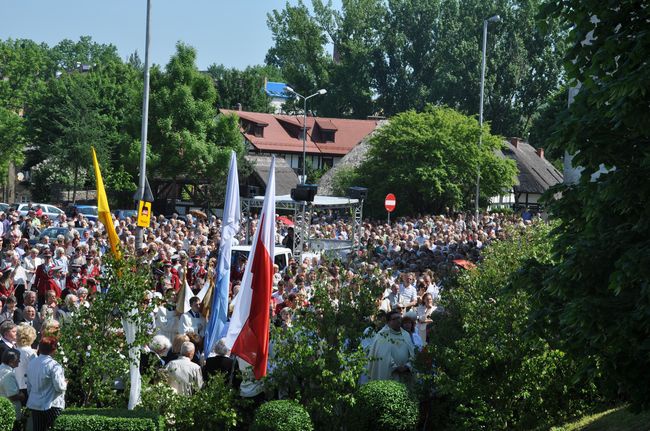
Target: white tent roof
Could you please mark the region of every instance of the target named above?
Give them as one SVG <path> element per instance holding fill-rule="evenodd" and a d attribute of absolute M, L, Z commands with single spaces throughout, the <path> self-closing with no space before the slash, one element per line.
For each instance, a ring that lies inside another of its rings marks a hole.
<path fill-rule="evenodd" d="M 320 195 L 316 195 L 312 204 L 314 206 L 320 206 L 324 207 L 331 206 L 339 206 L 359 203 L 359 199 L 353 199 L 345 197 L 324 196 Z M 289 203 L 294 202 L 290 195 L 276 195 L 276 203 Z M 263 201 L 264 197 L 262 196 L 255 196 L 254 200 Z"/>

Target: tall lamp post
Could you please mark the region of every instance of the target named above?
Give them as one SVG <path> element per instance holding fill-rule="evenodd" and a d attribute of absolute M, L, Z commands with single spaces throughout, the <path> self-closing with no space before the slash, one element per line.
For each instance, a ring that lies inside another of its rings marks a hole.
<path fill-rule="evenodd" d="M 145 53 L 144 74 L 144 87 L 142 109 L 141 136 L 141 145 L 139 169 L 139 184 L 136 193 L 136 201 L 145 200 L 147 187 L 146 180 L 146 157 L 147 145 L 148 123 L 149 93 L 150 74 L 149 59 L 150 37 L 150 20 L 151 0 L 147 0 L 146 27 Z M 136 227 L 136 250 L 139 250 L 143 240 L 144 233 L 142 226 Z M 152 200 L 152 196 L 147 198 Z"/>
<path fill-rule="evenodd" d="M 304 104 L 303 111 L 303 132 L 302 136 L 303 144 L 302 167 L 302 178 L 300 182 L 301 184 L 305 184 L 307 179 L 306 170 L 306 128 L 307 130 L 306 121 L 306 112 L 307 100 L 315 96 L 324 94 L 328 91 L 325 89 L 321 89 L 314 93 L 306 97 L 296 92 L 295 90 L 286 85 L 285 90 L 295 95 L 299 98 L 303 99 Z"/>
<path fill-rule="evenodd" d="M 485 79 L 486 57 L 487 33 L 489 23 L 496 23 L 501 21 L 500 15 L 495 15 L 483 21 L 482 57 L 481 77 L 480 86 L 480 96 L 479 119 L 480 130 L 479 137 L 479 148 L 482 144 L 483 109 L 484 97 L 484 83 Z M 476 221 L 478 224 L 479 212 L 480 179 L 480 163 L 477 169 L 476 191 L 475 202 L 475 215 Z"/>

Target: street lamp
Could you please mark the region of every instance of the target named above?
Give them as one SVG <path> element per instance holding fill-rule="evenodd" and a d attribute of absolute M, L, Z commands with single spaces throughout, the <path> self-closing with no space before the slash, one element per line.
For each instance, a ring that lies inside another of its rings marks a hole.
<path fill-rule="evenodd" d="M 489 23 L 496 23 L 501 21 L 500 15 L 495 15 L 483 21 L 482 59 L 480 90 L 479 124 L 480 125 L 479 142 L 479 148 L 482 144 L 483 109 L 484 93 L 484 86 L 486 62 L 486 55 L 487 33 Z M 480 162 L 477 168 L 477 170 L 475 205 L 475 214 L 476 222 L 478 225 L 479 211 L 480 178 Z"/>
<path fill-rule="evenodd" d="M 303 112 L 303 134 L 302 138 L 303 142 L 302 168 L 302 178 L 300 182 L 302 184 L 306 183 L 307 176 L 306 173 L 306 116 L 306 112 L 307 100 L 315 96 L 324 94 L 328 91 L 325 89 L 321 89 L 314 93 L 306 97 L 296 92 L 295 90 L 286 85 L 285 90 L 296 95 L 298 98 L 302 98 L 304 103 Z"/>

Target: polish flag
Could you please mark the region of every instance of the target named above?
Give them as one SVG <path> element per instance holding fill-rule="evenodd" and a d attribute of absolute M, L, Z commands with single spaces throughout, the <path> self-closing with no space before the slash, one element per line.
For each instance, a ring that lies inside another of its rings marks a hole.
<path fill-rule="evenodd" d="M 273 264 L 275 233 L 275 157 L 273 157 L 271 164 L 262 211 L 258 227 L 253 239 L 253 243 L 243 277 L 239 293 L 234 300 L 234 308 L 225 342 L 226 346 L 236 355 L 253 366 L 255 378 L 260 379 L 266 375 L 269 345 L 269 336 L 270 304 L 273 276 Z"/>

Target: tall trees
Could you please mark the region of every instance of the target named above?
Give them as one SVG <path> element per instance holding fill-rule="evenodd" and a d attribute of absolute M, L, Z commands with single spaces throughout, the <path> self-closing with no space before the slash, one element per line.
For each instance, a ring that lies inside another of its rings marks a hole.
<path fill-rule="evenodd" d="M 616 395 L 629 397 L 637 406 L 650 408 L 650 341 L 650 305 L 648 293 L 650 288 L 650 184 L 650 107 L 648 102 L 650 39 L 647 23 L 650 16 L 644 1 L 620 1 L 613 5 L 594 0 L 552 0 L 545 11 L 549 17 L 559 17 L 572 27 L 568 41 L 572 45 L 566 55 L 569 78 L 582 84 L 573 104 L 560 115 L 554 135 L 555 147 L 575 154 L 574 164 L 585 168 L 578 184 L 561 187 L 562 199 L 553 203 L 552 210 L 562 221 L 557 230 L 559 236 L 553 248 L 559 262 L 536 278 L 545 282 L 537 294 L 540 299 L 538 315 L 540 323 L 553 322 L 560 340 L 583 363 L 585 372 L 594 372 L 598 363 Z M 609 170 L 595 178 L 590 174 L 597 171 L 602 164 Z M 590 45 L 582 43 L 587 35 L 593 35 Z"/>
<path fill-rule="evenodd" d="M 226 171 L 231 148 L 240 153 L 244 150 L 236 121 L 221 117 L 216 119 L 216 105 L 217 93 L 210 77 L 199 72 L 195 64 L 196 51 L 191 47 L 178 42 L 176 52 L 164 70 L 156 69 L 152 71 L 151 86 L 152 90 L 150 131 L 149 136 L 152 153 L 152 169 L 155 175 L 175 179 L 190 177 L 208 178 L 217 181 L 217 173 Z"/>
<path fill-rule="evenodd" d="M 207 71 L 214 81 L 217 92 L 217 105 L 221 108 L 232 109 L 240 102 L 244 110 L 258 112 L 272 112 L 270 104 L 270 97 L 265 93 L 264 86 L 266 80 L 271 81 L 282 81 L 280 70 L 272 66 L 249 66 L 244 70 L 240 70 L 233 68 L 226 68 L 225 66 L 213 64 L 209 66 Z"/>
<path fill-rule="evenodd" d="M 541 32 L 535 19 L 542 1 L 499 0 L 488 4 L 479 0 L 432 1 L 428 0 L 343 0 L 341 12 L 318 0 L 312 0 L 313 14 L 301 1 L 297 6 L 287 5 L 283 11 L 274 11 L 269 17 L 269 27 L 274 35 L 275 45 L 268 51 L 267 62 L 281 68 L 287 80 L 299 90 L 326 87 L 329 95 L 312 103 L 320 112 L 358 118 L 375 113 L 390 115 L 413 108 L 422 109 L 427 103 L 444 104 L 471 115 L 478 114 L 482 31 L 483 20 L 494 14 L 500 14 L 504 21 L 490 27 L 488 42 L 488 72 L 486 76 L 485 116 L 492 121 L 492 130 L 497 134 L 526 136 L 535 111 L 558 86 L 562 80 L 561 64 L 562 50 L 561 30 L 554 18 L 546 22 L 546 32 Z M 329 43 L 333 46 L 333 60 L 324 51 Z"/>
<path fill-rule="evenodd" d="M 397 209 L 399 213 L 412 214 L 419 212 L 442 212 L 445 207 L 459 208 L 468 203 L 467 198 L 471 197 L 476 179 L 476 167 L 480 165 L 482 175 L 481 190 L 483 198 L 499 194 L 504 189 L 512 186 L 517 173 L 513 161 L 500 158 L 493 152 L 501 147 L 500 139 L 484 129 L 483 146 L 477 147 L 479 132 L 478 122 L 451 109 L 429 106 L 421 113 L 410 111 L 396 115 L 388 124 L 378 130 L 371 140 L 367 158 L 359 169 L 359 182 L 370 186 L 368 201 L 371 208 L 378 212 L 383 206 L 383 197 L 389 192 L 398 192 L 400 204 Z"/>

